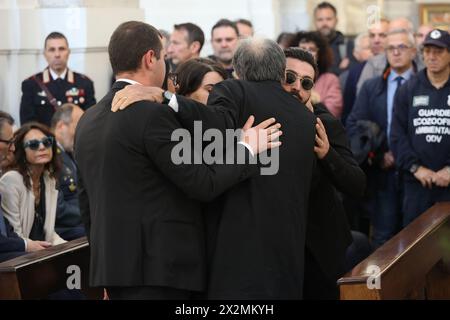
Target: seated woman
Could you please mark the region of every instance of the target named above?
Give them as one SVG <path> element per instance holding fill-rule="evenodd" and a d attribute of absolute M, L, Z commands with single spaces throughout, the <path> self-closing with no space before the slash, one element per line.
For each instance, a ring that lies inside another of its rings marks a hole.
<path fill-rule="evenodd" d="M 227 76 L 225 69 L 218 64 L 209 59 L 203 58 L 197 58 L 195 59 L 189 60 L 179 66 L 176 74 L 171 75 L 174 79 L 175 88 L 177 94 L 185 96 L 202 103 L 206 105 L 209 94 L 215 84 L 224 80 Z"/>
<path fill-rule="evenodd" d="M 317 32 L 298 32 L 291 43 L 291 47 L 299 47 L 304 50 L 310 52 L 313 56 L 318 66 L 318 74 L 314 89 L 312 93 L 312 98 L 314 103 L 321 102 L 329 110 L 331 114 L 337 118 L 340 118 L 343 108 L 343 97 L 339 79 L 337 76 L 329 71 L 333 63 L 333 53 L 326 39 L 325 39 Z"/>
<path fill-rule="evenodd" d="M 51 132 L 44 125 L 37 123 L 26 123 L 14 135 L 15 142 L 14 162 L 11 170 L 4 174 L 0 180 L 1 205 L 6 218 L 19 236 L 27 240 L 46 241 L 54 245 L 66 242 L 54 231 L 58 193 L 56 186 L 56 178 L 60 169 L 60 161 L 57 156 L 55 138 Z"/>

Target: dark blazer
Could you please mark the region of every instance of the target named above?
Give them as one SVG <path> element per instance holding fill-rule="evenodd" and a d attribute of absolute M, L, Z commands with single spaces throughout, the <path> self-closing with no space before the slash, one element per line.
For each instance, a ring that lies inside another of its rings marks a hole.
<path fill-rule="evenodd" d="M 385 133 L 384 138 L 384 142 L 380 142 L 380 148 L 377 150 L 372 150 L 373 154 L 372 157 L 377 160 L 372 165 L 367 167 L 368 182 L 367 191 L 371 195 L 381 188 L 385 188 L 386 183 L 389 183 L 388 176 L 394 174 L 394 169 L 386 170 L 381 169 L 380 165 L 384 156 L 384 153 L 389 151 L 386 135 L 387 131 L 387 80 L 388 72 L 384 75 L 375 77 L 366 81 L 362 87 L 357 97 L 352 111 L 347 119 L 346 129 L 350 140 L 358 133 L 358 126 L 357 122 L 360 120 L 368 120 L 377 124 L 381 131 Z"/>
<path fill-rule="evenodd" d="M 351 244 L 352 239 L 345 211 L 337 190 L 349 196 L 359 197 L 363 195 L 365 187 L 365 175 L 356 162 L 353 157 L 345 130 L 340 121 L 330 114 L 324 105 L 319 104 L 314 106 L 314 114 L 321 119 L 325 127 L 330 145 L 329 151 L 325 158 L 318 161 L 315 174 L 309 202 L 309 210 L 307 228 L 306 245 L 328 277 L 335 280 L 342 275 L 346 249 Z"/>
<path fill-rule="evenodd" d="M 78 198 L 77 181 L 77 168 L 75 162 L 69 154 L 61 148 L 58 148 L 58 153 L 61 157 L 63 166 L 62 171 L 59 177 L 59 189 L 55 226 L 57 233 L 61 235 L 72 228 L 82 225 L 81 217 Z"/>
<path fill-rule="evenodd" d="M 189 290 L 205 290 L 205 254 L 204 227 L 199 200 L 209 201 L 234 184 L 243 180 L 254 173 L 251 165 L 223 165 L 213 166 L 181 164 L 176 166 L 171 160 L 171 152 L 179 141 L 171 141 L 172 132 L 180 127 L 172 109 L 165 105 L 142 101 L 117 114 L 110 111 L 114 93 L 126 86 L 127 82 L 116 82 L 109 93 L 95 106 L 89 109 L 80 120 L 77 128 L 75 146 L 75 158 L 79 168 L 79 199 L 82 216 L 86 223 L 91 251 L 90 266 L 90 282 L 92 286 L 112 287 L 147 286 L 158 286 Z"/>
<path fill-rule="evenodd" d="M 4 217 L 0 206 L 0 222 L 3 226 L 6 231 L 6 235 L 3 235 L 0 231 L 0 262 L 7 260 L 23 253 L 25 253 L 25 245 L 24 240 L 15 233 L 12 228 L 8 222 Z"/>
<path fill-rule="evenodd" d="M 255 124 L 274 116 L 282 125 L 282 146 L 278 149 L 279 169 L 275 175 L 258 175 L 233 187 L 208 207 L 206 216 L 208 232 L 209 272 L 208 299 L 302 299 L 304 255 L 307 208 L 312 173 L 315 160 L 313 151 L 315 132 L 315 116 L 311 113 L 290 94 L 283 90 L 280 83 L 272 81 L 252 82 L 236 80 L 227 80 L 215 86 L 209 97 L 208 106 L 184 104 L 181 98 L 178 115 L 185 127 L 192 127 L 193 120 L 203 120 L 203 127 L 230 128 L 241 128 L 250 115 L 255 115 Z"/>
<path fill-rule="evenodd" d="M 85 110 L 96 103 L 93 82 L 86 76 L 82 74 L 74 72 L 68 69 L 65 79 L 53 80 L 47 67 L 44 71 L 34 75 L 34 77 L 38 78 L 47 88 L 60 105 L 68 102 L 73 103 Z M 44 124 L 50 126 L 52 117 L 54 113 L 54 108 L 45 93 L 32 76 L 22 82 L 22 95 L 20 107 L 20 118 L 21 124 L 32 121 L 36 121 Z"/>

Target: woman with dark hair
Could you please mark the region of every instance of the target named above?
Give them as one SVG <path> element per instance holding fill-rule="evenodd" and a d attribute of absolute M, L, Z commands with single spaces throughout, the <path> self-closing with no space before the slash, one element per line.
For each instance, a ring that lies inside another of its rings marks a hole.
<path fill-rule="evenodd" d="M 177 94 L 185 96 L 202 103 L 206 104 L 210 92 L 215 84 L 222 81 L 227 78 L 227 74 L 224 68 L 217 63 L 209 59 L 203 58 L 197 58 L 186 61 L 177 68 L 177 73 L 172 75 L 174 82 Z"/>
<path fill-rule="evenodd" d="M 174 86 L 175 93 L 192 99 L 206 105 L 210 92 L 215 84 L 227 79 L 227 72 L 221 65 L 207 58 L 194 58 L 179 65 L 176 73 L 169 73 L 168 76 Z M 147 87 L 139 85 L 130 85 L 117 92 L 113 100 L 113 109 L 123 109 L 135 102 L 143 100 L 147 100 L 154 101 L 155 95 L 159 89 L 151 87 Z"/>
<path fill-rule="evenodd" d="M 314 57 L 317 63 L 319 71 L 313 94 L 313 102 L 316 103 L 320 102 L 325 105 L 330 112 L 337 118 L 341 117 L 343 106 L 343 98 L 339 78 L 334 74 L 329 71 L 333 63 L 333 53 L 326 39 L 317 32 L 298 32 L 291 43 L 291 47 L 298 47 L 311 53 Z"/>
<path fill-rule="evenodd" d="M 54 245 L 66 242 L 54 231 L 58 191 L 56 187 L 57 176 L 60 170 L 60 161 L 57 155 L 57 149 L 55 138 L 46 126 L 32 122 L 24 125 L 15 133 L 14 138 L 15 149 L 14 156 L 15 160 L 11 170 L 4 174 L 0 180 L 1 205 L 5 216 L 18 235 L 25 239 L 46 241 Z"/>

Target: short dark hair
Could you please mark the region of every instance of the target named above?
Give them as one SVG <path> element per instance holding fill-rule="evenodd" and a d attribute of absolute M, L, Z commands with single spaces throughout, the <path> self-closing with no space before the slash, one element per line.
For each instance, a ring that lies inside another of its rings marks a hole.
<path fill-rule="evenodd" d="M 177 94 L 185 96 L 190 94 L 196 91 L 200 86 L 202 82 L 205 75 L 209 72 L 217 72 L 223 79 L 227 79 L 227 73 L 223 67 L 219 64 L 209 59 L 205 58 L 195 58 L 187 61 L 183 63 L 178 66 L 176 74 L 177 84 Z"/>
<path fill-rule="evenodd" d="M 284 53 L 286 57 L 287 58 L 291 58 L 299 60 L 305 62 L 309 64 L 313 67 L 315 75 L 314 76 L 314 80 L 316 80 L 318 76 L 318 68 L 317 64 L 314 59 L 314 58 L 311 53 L 308 52 L 299 48 L 295 48 L 291 47 L 293 48 L 284 49 Z"/>
<path fill-rule="evenodd" d="M 239 36 L 239 31 L 236 24 L 230 20 L 226 19 L 221 19 L 212 27 L 211 34 L 211 38 L 212 38 L 214 30 L 221 27 L 230 27 L 234 29 L 236 33 L 237 36 Z"/>
<path fill-rule="evenodd" d="M 11 168 L 16 170 L 22 175 L 24 184 L 29 190 L 31 189 L 30 174 L 29 165 L 26 158 L 26 153 L 25 149 L 23 145 L 25 137 L 27 133 L 34 129 L 38 130 L 48 137 L 52 137 L 54 141 L 52 148 L 53 155 L 51 161 L 45 165 L 45 170 L 47 170 L 53 178 L 57 180 L 59 174 L 61 169 L 61 161 L 58 155 L 57 150 L 57 145 L 55 137 L 51 132 L 48 127 L 42 124 L 35 122 L 30 122 L 25 124 L 19 129 L 15 132 L 14 137 L 15 150 L 14 153 L 14 162 L 11 167 Z"/>
<path fill-rule="evenodd" d="M 12 116 L 10 114 L 3 111 L 0 111 L 0 135 L 4 125 L 6 123 L 12 126 L 13 124 L 14 126 L 14 120 Z"/>
<path fill-rule="evenodd" d="M 315 9 L 314 8 L 314 13 L 315 15 L 317 11 L 323 9 L 331 9 L 334 13 L 335 16 L 337 16 L 337 11 L 336 7 L 331 4 L 331 3 L 324 1 L 317 5 Z"/>
<path fill-rule="evenodd" d="M 192 23 L 183 23 L 181 24 L 175 24 L 174 27 L 175 30 L 186 30 L 188 34 L 188 43 L 189 45 L 196 41 L 200 43 L 200 46 L 199 53 L 204 45 L 205 39 L 204 33 L 200 27 Z"/>
<path fill-rule="evenodd" d="M 296 34 L 295 37 L 291 43 L 289 47 L 298 47 L 300 43 L 309 42 L 314 42 L 318 49 L 317 62 L 319 72 L 318 76 L 324 73 L 328 72 L 333 62 L 334 57 L 332 50 L 327 41 L 319 32 L 315 31 L 308 31 L 310 32 L 301 31 Z"/>
<path fill-rule="evenodd" d="M 153 50 L 157 59 L 161 58 L 162 43 L 161 40 L 162 36 L 157 29 L 150 25 L 142 22 L 134 21 L 130 21 L 123 23 L 116 29 L 111 37 L 108 48 L 109 56 L 114 75 L 116 75 L 121 72 L 134 71 L 138 70 L 140 66 L 142 58 L 149 50 Z"/>
<path fill-rule="evenodd" d="M 67 39 L 64 34 L 63 34 L 59 32 L 51 32 L 45 39 L 44 45 L 44 49 L 46 48 L 47 42 L 48 40 L 53 39 L 64 39 L 66 42 L 68 47 L 69 45 L 68 41 Z"/>
<path fill-rule="evenodd" d="M 253 28 L 253 25 L 251 21 L 246 19 L 239 19 L 234 22 L 237 24 L 239 24 L 237 23 L 245 25 L 251 28 Z"/>

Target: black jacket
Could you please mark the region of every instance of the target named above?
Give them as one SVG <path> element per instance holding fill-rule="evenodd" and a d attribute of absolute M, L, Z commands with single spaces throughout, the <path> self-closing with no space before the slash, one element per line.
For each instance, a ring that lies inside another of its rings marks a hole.
<path fill-rule="evenodd" d="M 208 243 L 210 254 L 208 297 L 214 299 L 302 299 L 304 256 L 307 207 L 315 157 L 313 152 L 315 132 L 315 116 L 281 87 L 280 83 L 272 81 L 252 82 L 236 80 L 227 80 L 215 86 L 210 94 L 207 107 L 200 105 L 185 105 L 181 102 L 178 115 L 185 127 L 192 127 L 193 120 L 203 120 L 204 127 L 229 128 L 241 128 L 250 115 L 256 116 L 255 124 L 272 117 L 282 124 L 282 146 L 277 150 L 279 162 L 278 171 L 273 175 L 259 175 L 239 184 L 232 188 L 208 207 L 207 217 Z"/>
<path fill-rule="evenodd" d="M 324 105 L 319 104 L 314 106 L 314 114 L 321 119 L 325 127 L 330 145 L 329 151 L 324 159 L 319 160 L 315 172 L 309 203 L 306 245 L 328 277 L 336 279 L 343 274 L 343 264 L 347 247 L 351 244 L 352 239 L 345 211 L 337 190 L 349 196 L 359 197 L 363 195 L 365 187 L 365 175 L 353 157 L 345 131 L 340 121 L 330 114 Z"/>
<path fill-rule="evenodd" d="M 6 234 L 2 234 L 0 231 L 0 262 L 7 259 L 8 254 L 15 252 L 25 252 L 25 244 L 24 240 L 15 233 L 12 228 L 8 222 L 4 217 L 0 206 L 0 223 L 6 232 Z M 0 198 L 1 201 L 1 195 Z"/>
<path fill-rule="evenodd" d="M 75 146 L 75 156 L 79 169 L 79 197 L 81 213 L 86 222 L 91 252 L 90 263 L 90 282 L 92 286 L 159 286 L 190 290 L 205 290 L 205 250 L 204 227 L 199 200 L 209 201 L 235 183 L 242 181 L 252 174 L 253 165 L 224 165 L 212 166 L 183 164 L 175 165 L 171 159 L 171 152 L 179 141 L 171 141 L 171 134 L 181 126 L 168 106 L 142 101 L 117 114 L 110 111 L 114 93 L 126 86 L 126 82 L 117 82 L 109 93 L 95 106 L 89 109 L 80 120 L 77 128 Z"/>
<path fill-rule="evenodd" d="M 59 106 L 67 102 L 77 104 L 81 109 L 85 110 L 96 103 L 93 83 L 89 78 L 82 74 L 74 72 L 68 69 L 65 79 L 53 80 L 48 68 L 34 76 L 42 82 L 57 101 Z M 21 124 L 32 121 L 36 121 L 44 124 L 50 126 L 52 117 L 54 113 L 54 106 L 50 103 L 45 91 L 41 88 L 36 80 L 32 76 L 22 82 L 22 95 L 20 107 L 20 120 Z"/>

